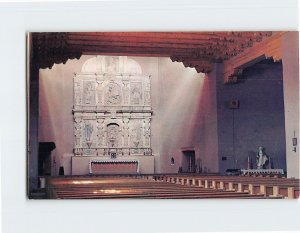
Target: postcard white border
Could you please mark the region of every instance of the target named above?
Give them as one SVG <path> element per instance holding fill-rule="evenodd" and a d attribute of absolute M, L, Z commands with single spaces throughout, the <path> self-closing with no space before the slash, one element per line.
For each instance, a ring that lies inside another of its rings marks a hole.
<path fill-rule="evenodd" d="M 25 133 L 26 123 L 25 85 L 26 63 L 26 32 L 31 31 L 160 31 L 269 30 L 298 30 L 298 6 L 297 0 L 255 0 L 249 1 L 233 0 L 167 1 L 114 1 L 62 3 L 0 3 L 0 46 L 1 82 L 0 86 L 1 112 L 0 116 L 1 128 L 0 132 L 2 221 L 4 233 L 17 232 L 46 233 L 51 232 L 86 232 L 90 233 L 99 232 L 189 232 L 216 231 L 220 232 L 247 231 L 284 231 L 288 230 L 295 231 L 300 230 L 299 212 L 300 208 L 299 201 L 293 200 L 182 200 L 132 200 L 128 201 L 112 200 L 63 201 L 57 200 L 27 200 L 25 195 L 26 175 L 25 165 L 26 161 Z"/>

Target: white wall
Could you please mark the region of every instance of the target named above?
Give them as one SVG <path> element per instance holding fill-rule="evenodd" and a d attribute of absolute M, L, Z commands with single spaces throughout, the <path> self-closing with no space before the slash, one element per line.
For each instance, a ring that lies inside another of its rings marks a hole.
<path fill-rule="evenodd" d="M 299 36 L 298 32 L 287 32 L 282 37 L 282 52 L 283 74 L 284 98 L 285 112 L 286 146 L 287 172 L 287 177 L 294 177 L 299 178 L 299 168 L 300 166 L 299 159 L 299 96 L 299 53 L 298 55 L 299 47 Z M 294 136 L 294 131 L 298 140 L 298 144 L 296 147 L 296 153 L 293 149 L 292 139 Z"/>
<path fill-rule="evenodd" d="M 63 155 L 66 153 L 72 153 L 73 143 L 73 117 L 72 113 L 73 103 L 73 78 L 74 72 L 80 72 L 82 64 L 91 57 L 85 56 L 78 60 L 69 60 L 65 65 L 61 64 L 56 64 L 50 69 L 40 70 L 40 86 L 39 90 L 40 94 L 39 105 L 39 141 L 53 141 L 56 145 L 56 149 L 52 151 L 52 174 L 57 175 L 59 166 L 64 166 Z"/>

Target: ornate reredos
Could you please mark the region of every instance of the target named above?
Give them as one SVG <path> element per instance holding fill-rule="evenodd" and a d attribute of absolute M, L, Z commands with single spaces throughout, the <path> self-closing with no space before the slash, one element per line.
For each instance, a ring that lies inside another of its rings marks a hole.
<path fill-rule="evenodd" d="M 147 155 L 151 154 L 151 145 L 150 141 L 151 131 L 151 103 L 150 76 L 143 75 L 140 65 L 132 59 L 122 56 L 97 56 L 87 60 L 82 66 L 81 73 L 75 74 L 74 79 L 74 151 L 75 155 L 88 155 L 109 156 L 111 149 L 117 150 L 117 155 L 128 155 L 132 154 L 141 155 Z"/>

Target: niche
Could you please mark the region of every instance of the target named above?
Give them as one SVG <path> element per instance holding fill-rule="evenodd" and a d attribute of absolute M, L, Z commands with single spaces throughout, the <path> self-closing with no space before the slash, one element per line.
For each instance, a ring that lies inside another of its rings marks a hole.
<path fill-rule="evenodd" d="M 119 139 L 118 141 L 119 135 L 119 125 L 115 123 L 112 123 L 107 125 L 107 139 L 108 147 L 113 148 L 118 147 L 118 143 Z"/>
<path fill-rule="evenodd" d="M 175 163 L 175 161 L 173 157 L 171 159 L 171 165 L 174 165 Z"/>

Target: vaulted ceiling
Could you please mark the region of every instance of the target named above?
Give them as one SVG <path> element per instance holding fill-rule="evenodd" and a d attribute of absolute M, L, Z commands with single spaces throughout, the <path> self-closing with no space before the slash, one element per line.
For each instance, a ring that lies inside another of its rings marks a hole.
<path fill-rule="evenodd" d="M 69 59 L 75 58 L 79 59 L 82 54 L 95 54 L 112 55 L 170 57 L 173 62 L 182 62 L 185 67 L 190 67 L 195 68 L 197 72 L 210 73 L 212 63 L 219 62 L 223 62 L 241 53 L 246 49 L 251 47 L 269 37 L 272 36 L 272 32 L 265 32 L 261 31 L 259 32 L 71 32 L 61 33 L 57 32 L 45 33 L 30 33 L 32 44 L 32 61 L 38 64 L 38 68 L 51 68 L 54 63 L 64 63 Z"/>

